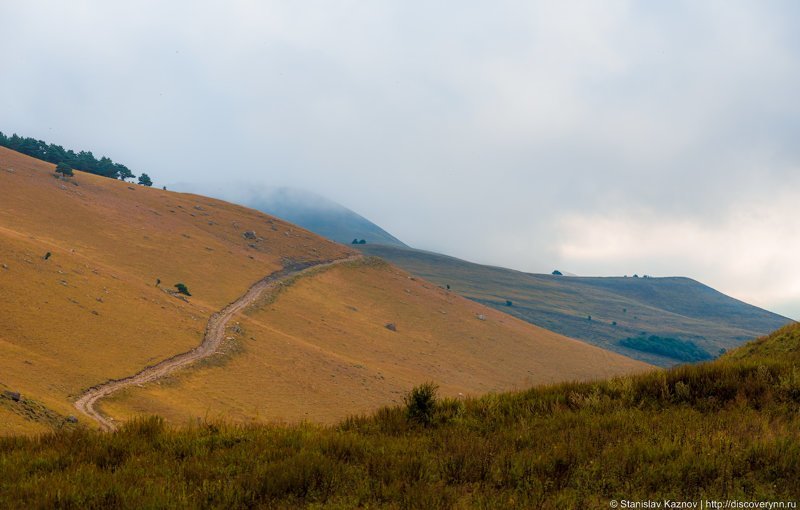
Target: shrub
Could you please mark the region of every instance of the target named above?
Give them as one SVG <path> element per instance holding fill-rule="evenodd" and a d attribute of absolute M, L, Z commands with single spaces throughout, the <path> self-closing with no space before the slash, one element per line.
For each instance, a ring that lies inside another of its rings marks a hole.
<path fill-rule="evenodd" d="M 137 182 L 141 185 L 149 187 L 153 184 L 151 179 L 146 173 L 142 173 L 139 177 Z"/>
<path fill-rule="evenodd" d="M 185 284 L 181 283 L 177 283 L 176 285 L 175 283 L 175 288 L 177 289 L 178 293 L 183 294 L 187 296 L 191 296 L 191 295 L 188 289 Z"/>
<path fill-rule="evenodd" d="M 64 163 L 58 163 L 55 170 L 56 174 L 60 174 L 64 177 L 69 177 L 73 176 L 73 169 L 68 164 Z"/>
<path fill-rule="evenodd" d="M 404 402 L 406 406 L 408 420 L 420 424 L 424 426 L 428 426 L 432 424 L 437 402 L 438 385 L 431 382 L 426 382 L 412 389 L 404 398 Z"/>

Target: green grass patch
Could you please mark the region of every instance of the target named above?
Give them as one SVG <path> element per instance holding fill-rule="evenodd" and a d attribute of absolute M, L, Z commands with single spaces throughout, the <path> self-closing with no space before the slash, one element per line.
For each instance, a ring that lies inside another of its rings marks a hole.
<path fill-rule="evenodd" d="M 431 384 L 409 393 L 405 406 L 385 407 L 370 415 L 352 417 L 335 426 L 248 426 L 208 422 L 178 429 L 169 427 L 158 417 L 139 418 L 111 435 L 87 430 L 61 431 L 32 438 L 15 437 L 0 439 L 0 507 L 30 508 L 607 508 L 611 499 L 736 499 L 744 501 L 798 500 L 800 492 L 800 366 L 792 357 L 742 356 L 731 354 L 712 362 L 593 383 L 569 383 L 467 399 L 440 399 Z M 775 339 L 800 345 L 800 328 L 795 327 L 760 342 L 760 352 L 776 350 Z"/>

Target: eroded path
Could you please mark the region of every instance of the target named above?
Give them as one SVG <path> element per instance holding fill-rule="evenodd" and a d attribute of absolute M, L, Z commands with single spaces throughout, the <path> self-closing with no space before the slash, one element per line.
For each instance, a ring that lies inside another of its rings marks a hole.
<path fill-rule="evenodd" d="M 127 387 L 152 382 L 188 365 L 214 354 L 224 339 L 226 326 L 232 317 L 257 300 L 264 291 L 275 288 L 276 284 L 315 269 L 331 266 L 360 259 L 363 256 L 357 255 L 351 257 L 329 261 L 320 261 L 290 265 L 265 277 L 251 286 L 246 293 L 210 317 L 202 342 L 199 346 L 189 351 L 172 356 L 129 377 L 109 381 L 88 389 L 74 404 L 78 410 L 98 422 L 101 428 L 108 431 L 116 430 L 116 425 L 112 418 L 104 415 L 94 407 L 99 400 Z"/>

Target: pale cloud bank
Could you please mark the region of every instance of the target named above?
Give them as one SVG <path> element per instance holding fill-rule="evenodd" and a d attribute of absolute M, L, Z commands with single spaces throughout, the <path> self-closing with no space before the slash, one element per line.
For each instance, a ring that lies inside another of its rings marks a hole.
<path fill-rule="evenodd" d="M 0 129 L 105 154 L 155 178 L 156 183 L 230 181 L 305 188 L 349 206 L 410 244 L 474 260 L 533 271 L 548 271 L 556 267 L 580 274 L 680 274 L 695 277 L 737 297 L 800 319 L 800 271 L 790 255 L 797 252 L 796 189 L 800 189 L 800 34 L 800 6 L 793 1 L 570 2 L 271 1 L 69 2 L 33 1 L 0 3 L 0 41 L 5 49 L 0 86 Z"/>

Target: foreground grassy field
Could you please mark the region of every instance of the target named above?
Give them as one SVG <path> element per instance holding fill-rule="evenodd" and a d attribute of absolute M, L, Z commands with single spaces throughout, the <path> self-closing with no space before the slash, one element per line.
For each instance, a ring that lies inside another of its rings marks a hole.
<path fill-rule="evenodd" d="M 798 500 L 800 489 L 800 326 L 792 325 L 718 361 L 594 383 L 572 383 L 464 400 L 444 399 L 426 407 L 424 399 L 411 407 L 387 407 L 372 415 L 350 418 L 334 426 L 237 426 L 208 422 L 181 429 L 168 428 L 160 418 L 141 419 L 110 435 L 83 430 L 0 439 L 0 506 L 24 508 L 184 508 L 307 507 L 322 508 L 608 508 L 610 500 L 654 498 L 683 500 L 734 499 L 745 501 Z"/>

